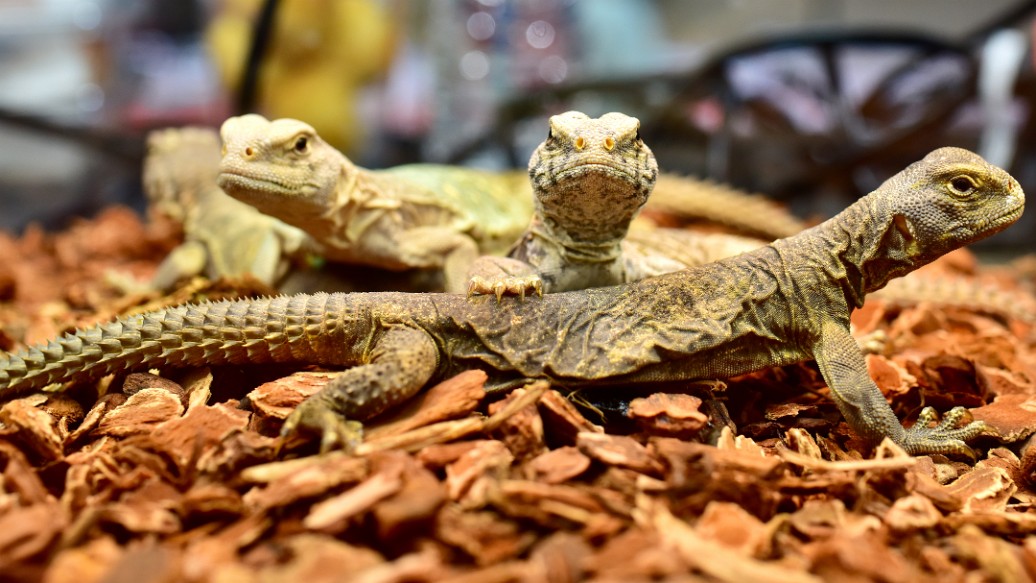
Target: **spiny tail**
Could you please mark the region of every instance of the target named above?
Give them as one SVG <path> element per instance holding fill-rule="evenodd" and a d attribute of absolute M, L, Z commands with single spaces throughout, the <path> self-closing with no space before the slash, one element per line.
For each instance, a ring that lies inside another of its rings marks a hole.
<path fill-rule="evenodd" d="M 54 340 L 10 354 L 0 353 L 0 399 L 6 400 L 44 387 L 49 384 L 71 380 L 94 381 L 110 373 L 156 367 L 184 367 L 205 364 L 229 364 L 275 362 L 325 362 L 332 359 L 326 343 L 336 337 L 335 330 L 341 295 L 315 294 L 183 305 L 131 316 L 64 335 Z"/>
<path fill-rule="evenodd" d="M 806 225 L 778 204 L 762 196 L 749 194 L 725 184 L 688 177 L 660 174 L 645 210 L 655 210 L 675 215 L 681 218 L 697 218 L 729 226 L 747 234 L 772 240 L 793 235 L 805 229 Z"/>

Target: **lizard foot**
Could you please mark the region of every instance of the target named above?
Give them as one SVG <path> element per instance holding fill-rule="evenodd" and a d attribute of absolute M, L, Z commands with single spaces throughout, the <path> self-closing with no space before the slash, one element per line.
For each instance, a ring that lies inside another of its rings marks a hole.
<path fill-rule="evenodd" d="M 318 394 L 305 400 L 288 416 L 283 425 L 280 433 L 282 441 L 299 431 L 320 434 L 320 452 L 325 453 L 334 449 L 341 449 L 347 452 L 351 451 L 362 442 L 362 426 L 360 422 L 347 420 L 323 403 Z"/>
<path fill-rule="evenodd" d="M 543 294 L 542 280 L 538 274 L 521 276 L 504 276 L 497 278 L 486 278 L 475 275 L 470 278 L 467 295 L 470 297 L 476 295 L 495 294 L 499 303 L 504 295 L 518 295 L 523 301 L 527 292 L 534 292 L 541 298 Z"/>
<path fill-rule="evenodd" d="M 971 420 L 970 414 L 964 407 L 955 407 L 944 415 L 942 421 L 933 426 L 931 424 L 937 420 L 937 414 L 933 407 L 925 407 L 921 412 L 915 424 L 907 430 L 902 446 L 910 454 L 940 453 L 959 454 L 975 461 L 976 455 L 966 442 L 980 435 L 997 435 L 996 429 L 981 421 L 970 421 L 962 426 L 957 426 L 965 419 Z"/>

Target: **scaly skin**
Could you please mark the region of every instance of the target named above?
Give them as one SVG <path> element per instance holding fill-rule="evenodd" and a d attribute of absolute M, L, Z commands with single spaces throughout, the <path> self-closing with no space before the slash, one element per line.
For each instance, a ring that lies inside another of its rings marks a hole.
<path fill-rule="evenodd" d="M 523 234 L 533 214 L 533 198 L 527 178 L 518 172 L 494 173 L 451 166 L 416 164 L 381 170 L 368 170 L 357 166 L 320 139 L 311 126 L 294 119 L 269 120 L 252 114 L 228 119 L 220 131 L 225 146 L 218 184 L 230 195 L 303 230 L 325 246 L 327 259 L 397 270 L 416 268 L 444 269 L 447 290 L 461 293 L 467 288 L 467 270 L 479 255 L 502 254 Z M 737 206 L 740 213 L 716 212 L 719 221 L 771 238 L 792 234 L 803 227 L 770 201 L 690 178 L 666 177 L 664 189 L 657 189 L 648 204 L 680 215 L 710 219 L 709 208 Z"/>
<path fill-rule="evenodd" d="M 309 125 L 287 118 L 271 122 L 255 114 L 228 119 L 222 126 L 223 154 L 217 183 L 226 193 L 288 223 L 305 230 L 324 246 L 327 260 L 398 270 L 417 268 L 444 269 L 447 290 L 462 291 L 467 267 L 483 252 L 502 252 L 521 233 L 531 213 L 531 200 L 512 194 L 521 189 L 518 177 L 445 166 L 413 165 L 377 171 L 360 168 L 321 139 Z"/>
<path fill-rule="evenodd" d="M 499 298 L 505 293 L 524 297 L 527 291 L 551 293 L 620 284 L 629 281 L 621 246 L 634 217 L 647 200 L 658 174 L 657 161 L 639 135 L 639 120 L 616 112 L 594 119 L 580 112 L 571 111 L 550 117 L 548 137 L 533 153 L 529 165 L 535 208 L 530 226 L 504 258 L 487 256 L 478 259 L 469 271 L 468 295 L 493 293 Z"/>
<path fill-rule="evenodd" d="M 829 221 L 791 237 L 735 257 L 631 284 L 550 295 L 531 301 L 438 294 L 383 293 L 287 296 L 270 299 L 205 303 L 132 316 L 0 358 L 0 397 L 11 398 L 54 382 L 94 380 L 110 372 L 152 367 L 275 361 L 351 366 L 326 388 L 303 403 L 286 421 L 284 432 L 306 429 L 321 432 L 323 448 L 355 443 L 357 428 L 349 419 L 368 417 L 403 401 L 432 381 L 475 367 L 490 373 L 490 387 L 505 387 L 529 378 L 545 378 L 567 388 L 625 385 L 727 377 L 815 358 L 836 402 L 852 429 L 874 443 L 886 436 L 910 452 L 971 452 L 964 442 L 989 429 L 979 421 L 956 427 L 966 411 L 954 408 L 936 427 L 927 426 L 933 415 L 927 411 L 912 428 L 904 430 L 867 372 L 865 362 L 849 331 L 849 312 L 862 304 L 864 295 L 952 250 L 1002 230 L 1021 216 L 1025 197 L 1015 179 L 968 151 L 945 147 L 925 156 Z"/>
<path fill-rule="evenodd" d="M 217 185 L 220 145 L 218 133 L 200 126 L 152 131 L 147 137 L 148 150 L 143 169 L 143 181 L 151 212 L 165 215 L 183 223 L 185 241 L 162 262 L 150 284 L 155 289 L 170 290 L 176 282 L 197 275 L 204 275 L 212 279 L 249 273 L 268 285 L 274 286 L 294 262 L 302 261 L 307 254 L 320 252 L 319 246 L 305 232 L 286 224 L 226 195 Z"/>

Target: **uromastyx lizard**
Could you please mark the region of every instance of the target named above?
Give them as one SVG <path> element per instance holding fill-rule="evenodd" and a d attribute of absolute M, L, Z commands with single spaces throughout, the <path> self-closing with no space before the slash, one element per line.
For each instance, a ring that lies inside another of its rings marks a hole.
<path fill-rule="evenodd" d="M 1024 193 L 1011 176 L 964 149 L 942 148 L 913 164 L 827 222 L 746 254 L 632 284 L 556 294 L 525 301 L 444 294 L 371 293 L 302 295 L 188 305 L 127 317 L 0 357 L 0 398 L 12 398 L 56 382 L 97 380 L 106 374 L 133 369 L 233 363 L 300 362 L 349 367 L 320 392 L 302 403 L 284 424 L 285 434 L 304 428 L 322 433 L 322 448 L 353 444 L 360 437 L 357 422 L 406 400 L 430 382 L 475 367 L 490 373 L 489 387 L 507 387 L 528 378 L 545 378 L 566 389 L 727 377 L 815 358 L 837 405 L 854 431 L 873 442 L 887 437 L 910 452 L 970 452 L 965 442 L 988 429 L 979 421 L 956 427 L 967 412 L 955 407 L 934 427 L 929 409 L 909 430 L 902 426 L 870 377 L 859 349 L 849 332 L 849 312 L 862 304 L 864 295 L 952 250 L 1005 229 L 1023 213 Z"/>
<path fill-rule="evenodd" d="M 528 226 L 533 213 L 533 198 L 527 174 L 516 172 L 497 173 L 443 165 L 415 164 L 371 171 L 357 166 L 321 139 L 309 125 L 293 119 L 268 120 L 253 114 L 226 120 L 221 130 L 224 147 L 218 183 L 228 194 L 305 231 L 323 245 L 327 260 L 368 265 L 389 269 L 443 268 L 447 290 L 458 292 L 468 289 L 468 269 L 480 254 L 503 254 Z M 798 232 L 803 226 L 770 201 L 694 179 L 661 176 L 649 205 L 691 216 L 711 216 L 776 237 Z"/>
<path fill-rule="evenodd" d="M 226 195 L 216 184 L 221 146 L 218 135 L 210 129 L 198 127 L 155 130 L 148 135 L 142 182 L 149 201 L 149 212 L 166 216 L 183 224 L 184 242 L 170 253 L 159 266 L 150 284 L 154 289 L 169 290 L 179 281 L 198 274 L 213 278 L 250 274 L 269 285 L 275 285 L 294 264 L 303 263 L 308 256 L 321 254 L 320 246 L 302 230 L 284 223 Z"/>

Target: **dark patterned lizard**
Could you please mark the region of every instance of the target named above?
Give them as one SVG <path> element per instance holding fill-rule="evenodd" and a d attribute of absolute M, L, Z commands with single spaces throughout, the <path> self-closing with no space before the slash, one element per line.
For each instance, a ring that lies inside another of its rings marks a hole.
<path fill-rule="evenodd" d="M 359 435 L 355 422 L 403 402 L 430 382 L 466 369 L 479 368 L 490 373 L 490 388 L 510 386 L 527 378 L 545 378 L 566 389 L 727 377 L 815 358 L 837 405 L 854 431 L 874 443 L 886 436 L 909 452 L 970 452 L 965 442 L 989 429 L 978 421 L 957 427 L 967 412 L 955 407 L 932 427 L 934 412 L 926 411 L 912 428 L 903 428 L 867 372 L 862 354 L 849 332 L 849 312 L 862 304 L 864 295 L 952 250 L 1005 229 L 1023 213 L 1024 193 L 1011 176 L 964 149 L 942 148 L 913 164 L 835 217 L 797 235 L 732 258 L 630 284 L 548 295 L 535 301 L 440 294 L 373 293 L 304 295 L 187 305 L 125 318 L 0 357 L 0 398 L 12 398 L 55 382 L 95 380 L 109 373 L 133 369 L 227 363 L 302 362 L 349 367 L 319 393 L 303 402 L 285 423 L 284 431 L 315 430 L 322 434 L 322 448 L 353 444 Z"/>

